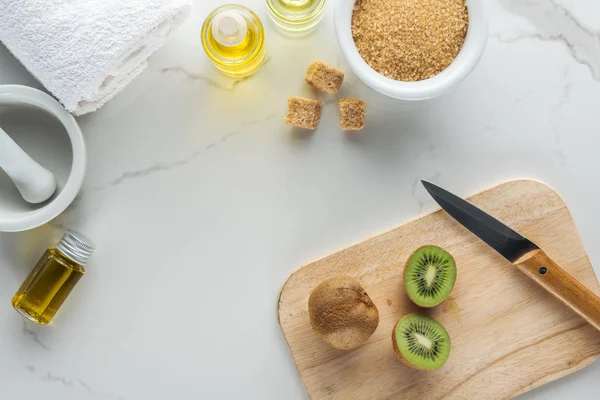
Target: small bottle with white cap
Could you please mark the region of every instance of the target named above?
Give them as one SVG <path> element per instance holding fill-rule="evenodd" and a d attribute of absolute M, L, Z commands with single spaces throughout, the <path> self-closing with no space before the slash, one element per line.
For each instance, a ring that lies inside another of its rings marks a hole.
<path fill-rule="evenodd" d="M 252 10 L 240 5 L 228 5 L 217 8 L 209 15 L 203 24 L 201 36 L 203 48 L 217 69 L 229 76 L 240 78 L 249 76 L 256 72 L 264 63 L 266 57 L 264 28 L 258 16 Z"/>

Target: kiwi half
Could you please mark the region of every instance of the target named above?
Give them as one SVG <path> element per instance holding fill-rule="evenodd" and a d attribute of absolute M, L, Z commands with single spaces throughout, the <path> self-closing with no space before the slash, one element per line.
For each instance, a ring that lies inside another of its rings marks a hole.
<path fill-rule="evenodd" d="M 324 281 L 313 290 L 308 300 L 310 322 L 313 328 L 322 340 L 333 349 L 348 350 L 363 344 L 375 331 L 379 322 L 379 311 L 360 283 L 354 278 L 347 276 L 338 276 Z"/>
<path fill-rule="evenodd" d="M 443 366 L 449 358 L 451 347 L 450 337 L 444 327 L 439 323 L 433 319 L 427 316 L 419 314 L 409 314 L 402 318 L 396 325 L 392 333 L 392 337 L 393 347 L 397 357 L 403 363 L 413 368 L 421 370 L 434 370 Z"/>
<path fill-rule="evenodd" d="M 447 299 L 454 286 L 457 274 L 455 261 L 451 254 L 439 247 L 435 246 L 423 246 L 413 253 L 405 265 L 404 274 L 404 284 L 406 292 L 412 301 L 419 306 L 428 308 L 436 306 Z"/>

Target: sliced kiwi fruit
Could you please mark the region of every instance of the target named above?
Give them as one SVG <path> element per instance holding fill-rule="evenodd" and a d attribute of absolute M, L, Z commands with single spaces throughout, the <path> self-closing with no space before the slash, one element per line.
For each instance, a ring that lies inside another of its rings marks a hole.
<path fill-rule="evenodd" d="M 451 254 L 439 247 L 435 246 L 423 246 L 414 252 L 406 263 L 404 271 L 404 284 L 406 292 L 412 301 L 419 306 L 428 308 L 436 306 L 447 299 L 454 286 L 457 274 L 455 261 Z"/>
<path fill-rule="evenodd" d="M 434 370 L 443 366 L 449 358 L 451 347 L 450 337 L 444 327 L 438 322 L 427 316 L 419 314 L 409 314 L 404 317 L 396 324 L 392 334 L 393 347 L 397 357 L 403 363 L 413 368 L 421 370 Z"/>
<path fill-rule="evenodd" d="M 337 276 L 321 283 L 313 290 L 309 298 L 309 316 L 312 327 L 323 341 L 334 349 L 347 350 L 357 347 L 366 341 L 377 328 L 379 321 L 378 309 L 358 281 L 350 276 Z"/>

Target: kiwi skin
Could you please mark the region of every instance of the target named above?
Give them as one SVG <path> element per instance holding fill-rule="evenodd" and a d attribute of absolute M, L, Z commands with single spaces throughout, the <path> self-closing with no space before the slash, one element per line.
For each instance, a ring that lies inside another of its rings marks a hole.
<path fill-rule="evenodd" d="M 413 303 L 422 308 L 424 308 L 429 309 L 437 306 L 446 300 L 447 299 L 444 299 L 437 304 L 430 305 L 426 305 L 420 304 L 412 297 L 407 289 L 405 284 L 402 285 L 406 294 L 410 299 Z M 431 245 L 427 245 L 429 246 L 422 246 L 420 247 L 412 253 L 411 254 L 407 260 L 404 265 L 403 274 L 403 276 L 405 276 L 407 268 L 411 258 L 416 252 L 424 247 L 438 247 L 440 246 Z M 446 250 L 440 247 L 441 249 L 447 252 Z M 449 251 L 448 254 L 450 254 Z"/>
<path fill-rule="evenodd" d="M 331 348 L 341 350 L 349 350 L 357 347 L 364 343 L 375 331 L 379 322 L 379 313 L 377 308 L 357 279 L 347 276 L 337 276 L 324 281 L 313 290 L 309 298 L 309 314 L 311 325 L 320 338 Z"/>

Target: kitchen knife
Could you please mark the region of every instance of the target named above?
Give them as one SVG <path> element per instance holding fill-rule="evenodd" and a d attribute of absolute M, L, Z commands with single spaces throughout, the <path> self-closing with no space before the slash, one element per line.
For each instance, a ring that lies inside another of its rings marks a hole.
<path fill-rule="evenodd" d="M 554 262 L 535 244 L 499 221 L 466 201 L 431 183 L 422 180 L 423 185 L 437 203 L 457 221 L 508 260 L 522 272 L 547 291 L 582 317 L 595 328 L 600 331 L 600 298 L 584 286 Z"/>

